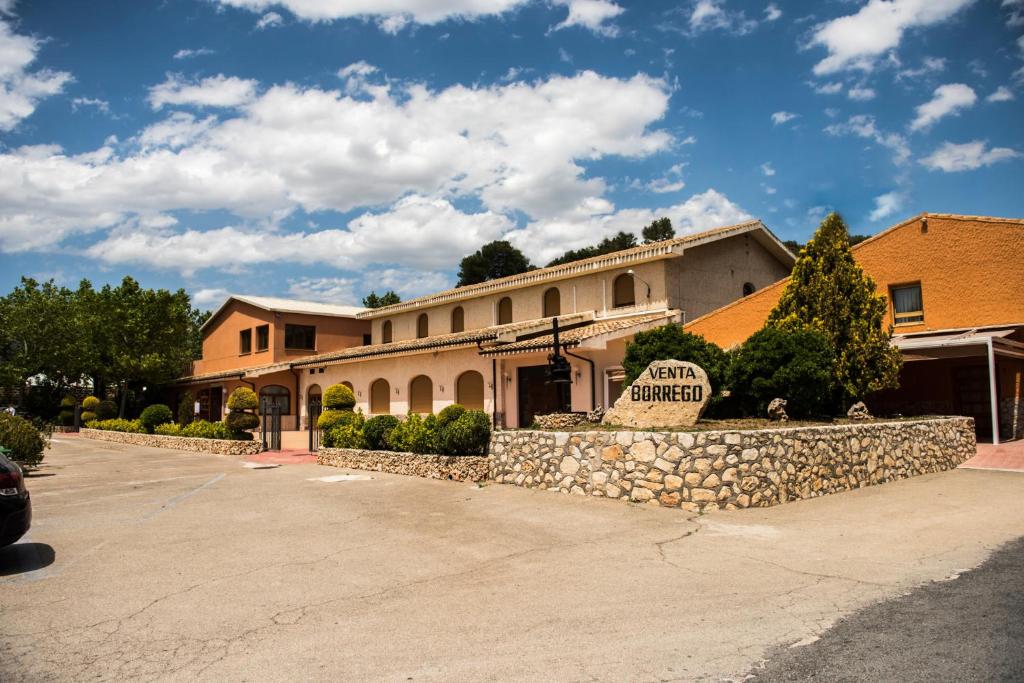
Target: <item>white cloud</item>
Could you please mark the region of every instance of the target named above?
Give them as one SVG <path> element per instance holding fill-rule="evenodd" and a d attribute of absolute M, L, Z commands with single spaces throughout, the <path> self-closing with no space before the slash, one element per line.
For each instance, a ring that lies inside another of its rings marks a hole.
<path fill-rule="evenodd" d="M 42 43 L 34 37 L 16 34 L 5 20 L 0 17 L 0 132 L 12 131 L 21 121 L 31 115 L 40 101 L 63 91 L 64 86 L 73 79 L 70 73 L 48 69 L 30 70 Z M 9 14 L 13 7 L 12 3 L 3 8 L 3 13 Z"/>
<path fill-rule="evenodd" d="M 227 289 L 221 288 L 202 288 L 192 293 L 191 298 L 193 305 L 198 307 L 212 309 L 219 306 L 226 300 L 230 293 Z"/>
<path fill-rule="evenodd" d="M 256 24 L 256 30 L 262 30 L 268 28 L 279 26 L 283 24 L 283 18 L 279 13 L 271 11 L 262 15 Z"/>
<path fill-rule="evenodd" d="M 931 171 L 940 170 L 946 172 L 958 172 L 977 169 L 984 166 L 1021 157 L 1021 153 L 1009 148 L 1002 147 L 988 148 L 985 141 L 975 140 L 967 143 L 959 144 L 945 142 L 929 156 L 919 162 Z"/>
<path fill-rule="evenodd" d="M 772 114 L 771 118 L 773 125 L 780 125 L 785 123 L 798 117 L 799 115 L 791 112 L 783 111 L 777 111 Z"/>
<path fill-rule="evenodd" d="M 204 48 L 192 49 L 180 49 L 172 56 L 176 60 L 180 60 L 214 54 L 214 50 L 203 47 Z"/>
<path fill-rule="evenodd" d="M 771 177 L 775 175 L 776 171 L 770 162 L 764 162 L 760 167 L 763 174 L 767 177 Z"/>
<path fill-rule="evenodd" d="M 893 191 L 875 197 L 875 207 L 870 214 L 869 218 L 872 222 L 877 221 L 890 216 L 902 208 L 904 201 L 904 197 L 899 191 Z"/>
<path fill-rule="evenodd" d="M 860 86 L 850 87 L 847 93 L 848 98 L 855 101 L 868 101 L 873 99 L 876 97 L 876 93 L 874 89 Z"/>
<path fill-rule="evenodd" d="M 721 30 L 738 35 L 744 35 L 753 31 L 758 25 L 756 20 L 748 19 L 743 11 L 735 11 L 724 9 L 724 0 L 697 0 L 694 4 L 688 20 L 689 33 L 695 34 L 711 30 Z"/>
<path fill-rule="evenodd" d="M 850 117 L 846 122 L 833 124 L 826 127 L 825 132 L 831 135 L 855 135 L 862 138 L 871 140 L 877 144 L 890 149 L 893 153 L 893 162 L 898 165 L 905 163 L 910 155 L 910 150 L 905 138 L 895 133 L 885 133 L 878 128 L 874 118 L 869 115 L 856 115 Z"/>
<path fill-rule="evenodd" d="M 770 3 L 764 10 L 765 17 L 764 20 L 770 22 L 776 21 L 784 14 L 774 3 Z"/>
<path fill-rule="evenodd" d="M 927 128 L 940 119 L 949 115 L 958 115 L 960 111 L 974 105 L 977 100 L 976 94 L 972 88 L 962 83 L 954 83 L 940 86 L 935 90 L 932 99 L 916 108 L 917 115 L 910 125 L 910 130 L 915 131 Z"/>
<path fill-rule="evenodd" d="M 88 107 L 92 107 L 105 114 L 109 114 L 109 102 L 98 98 L 77 97 L 72 99 L 71 106 L 73 111 Z"/>
<path fill-rule="evenodd" d="M 337 304 L 360 305 L 360 301 L 355 294 L 356 286 L 361 286 L 360 282 L 353 278 L 341 277 L 303 277 L 296 279 L 288 279 L 288 294 L 298 299 L 308 301 L 318 301 Z"/>
<path fill-rule="evenodd" d="M 895 78 L 898 81 L 909 79 L 915 79 L 932 74 L 944 71 L 946 64 L 945 58 L 925 57 L 919 67 L 915 69 L 904 69 L 897 72 Z"/>
<path fill-rule="evenodd" d="M 257 81 L 232 77 L 227 77 L 221 74 L 194 82 L 187 81 L 179 74 L 169 74 L 164 82 L 150 88 L 148 100 L 153 110 L 159 110 L 165 105 L 191 105 L 201 107 L 219 107 L 234 108 L 250 102 L 256 95 Z"/>
<path fill-rule="evenodd" d="M 991 103 L 994 102 L 1001 102 L 1010 101 L 1015 99 L 1013 92 L 1005 86 L 999 86 L 996 91 L 995 91 L 986 97 L 986 101 Z"/>
<path fill-rule="evenodd" d="M 814 92 L 818 94 L 836 94 L 842 91 L 843 87 L 843 83 L 839 81 L 834 82 L 829 82 L 819 85 L 813 85 Z"/>
<path fill-rule="evenodd" d="M 624 8 L 609 0 L 555 0 L 559 5 L 568 5 L 568 14 L 565 20 L 556 25 L 553 30 L 558 30 L 574 26 L 582 27 L 598 34 L 613 37 L 618 34 L 618 28 L 608 22 L 624 12 Z"/>
<path fill-rule="evenodd" d="M 367 19 L 376 20 L 381 29 L 389 33 L 395 33 L 409 24 L 433 25 L 448 20 L 457 19 L 470 21 L 500 15 L 518 8 L 532 0 L 214 0 L 222 5 L 245 9 L 255 12 L 262 12 L 272 6 L 283 7 L 301 20 L 319 22 L 347 19 Z"/>
<path fill-rule="evenodd" d="M 762 182 L 762 187 L 765 193 L 769 195 L 773 195 L 777 193 L 776 188 L 772 186 Z"/>
<path fill-rule="evenodd" d="M 846 69 L 871 70 L 879 57 L 898 47 L 905 32 L 910 29 L 929 26 L 948 20 L 965 7 L 972 4 L 973 0 L 870 0 L 854 14 L 844 16 L 822 23 L 816 27 L 809 45 L 826 47 L 829 55 L 814 66 L 814 73 L 818 75 L 830 74 Z"/>
<path fill-rule="evenodd" d="M 214 128 L 216 124 L 216 117 L 211 115 L 201 120 L 189 113 L 179 111 L 171 114 L 167 119 L 150 125 L 139 134 L 137 140 L 143 149 L 162 147 L 177 149 L 194 143 Z"/>

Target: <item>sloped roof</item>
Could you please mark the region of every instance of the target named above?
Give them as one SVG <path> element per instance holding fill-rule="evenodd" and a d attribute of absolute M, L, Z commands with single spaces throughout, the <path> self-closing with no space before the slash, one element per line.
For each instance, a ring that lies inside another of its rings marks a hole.
<path fill-rule="evenodd" d="M 304 314 L 354 318 L 368 309 L 356 306 L 329 304 L 318 302 L 281 298 L 231 294 L 200 328 L 203 329 L 221 314 L 232 301 L 243 302 L 264 310 L 275 312 Z"/>
<path fill-rule="evenodd" d="M 587 324 L 568 329 L 564 331 L 560 330 L 560 345 L 570 348 L 578 347 L 588 340 L 604 335 L 616 336 L 615 333 L 634 331 L 638 327 L 659 323 L 663 324 L 676 317 L 677 311 L 668 310 L 613 318 L 595 320 Z M 480 354 L 484 356 L 499 356 L 530 352 L 545 351 L 553 348 L 554 340 L 552 333 L 507 343 L 497 342 L 482 349 Z"/>

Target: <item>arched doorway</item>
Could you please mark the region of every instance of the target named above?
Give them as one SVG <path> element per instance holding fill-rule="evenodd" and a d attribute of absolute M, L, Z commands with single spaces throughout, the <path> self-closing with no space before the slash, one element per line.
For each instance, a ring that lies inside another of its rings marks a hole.
<path fill-rule="evenodd" d="M 371 414 L 390 414 L 390 387 L 389 382 L 385 379 L 381 378 L 376 380 L 371 384 L 370 391 L 370 410 Z"/>
<path fill-rule="evenodd" d="M 433 413 L 433 384 L 431 379 L 425 375 L 419 375 L 411 381 L 409 390 L 410 398 L 410 411 L 414 413 L 425 414 Z"/>
<path fill-rule="evenodd" d="M 457 306 L 452 312 L 451 317 L 451 332 L 454 333 L 464 331 L 464 310 L 461 306 Z"/>
<path fill-rule="evenodd" d="M 418 316 L 417 323 L 417 338 L 425 338 L 429 336 L 429 319 L 426 313 L 423 313 Z"/>
<path fill-rule="evenodd" d="M 320 385 L 314 384 L 308 388 L 306 410 L 307 414 L 306 419 L 306 423 L 307 427 L 312 424 L 316 423 L 322 411 L 322 391 Z"/>
<path fill-rule="evenodd" d="M 615 278 L 613 285 L 613 307 L 617 308 L 635 305 L 635 289 L 633 277 L 630 274 L 624 273 Z"/>
<path fill-rule="evenodd" d="M 497 320 L 498 324 L 508 324 L 513 322 L 513 314 L 512 301 L 510 297 L 504 297 L 499 301 L 497 309 Z"/>
<path fill-rule="evenodd" d="M 259 393 L 260 405 L 260 414 L 266 414 L 267 407 L 271 405 L 279 406 L 281 415 L 291 415 L 290 396 L 290 392 L 286 387 L 279 385 L 267 385 L 260 389 Z"/>
<path fill-rule="evenodd" d="M 458 377 L 456 385 L 456 402 L 468 409 L 473 410 L 484 410 L 484 383 L 483 376 L 479 372 L 470 370 L 463 373 Z"/>

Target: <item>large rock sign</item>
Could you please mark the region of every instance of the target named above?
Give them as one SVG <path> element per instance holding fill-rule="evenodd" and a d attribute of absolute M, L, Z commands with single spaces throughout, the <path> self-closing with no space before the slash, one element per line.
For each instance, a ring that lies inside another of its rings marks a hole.
<path fill-rule="evenodd" d="M 698 420 L 711 396 L 711 388 L 706 372 L 696 364 L 675 360 L 653 361 L 634 382 L 625 388 L 621 396 L 603 418 L 602 423 L 645 429 L 661 427 L 693 426 Z"/>

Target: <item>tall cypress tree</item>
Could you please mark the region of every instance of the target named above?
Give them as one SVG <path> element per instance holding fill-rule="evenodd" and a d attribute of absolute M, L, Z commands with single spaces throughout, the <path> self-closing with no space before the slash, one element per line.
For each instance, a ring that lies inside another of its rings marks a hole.
<path fill-rule="evenodd" d="M 899 351 L 890 345 L 892 327 L 885 325 L 887 306 L 886 298 L 876 294 L 875 282 L 854 262 L 847 226 L 837 213 L 831 213 L 824 220 L 797 260 L 789 282 L 774 310 L 769 315 L 767 325 L 779 327 L 807 326 L 817 330 L 825 336 L 833 352 L 837 398 L 845 404 L 851 400 L 860 400 L 873 392 L 898 386 L 898 375 L 902 360 Z"/>

